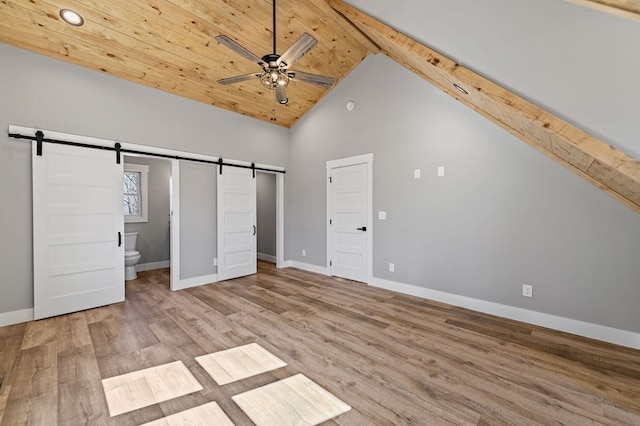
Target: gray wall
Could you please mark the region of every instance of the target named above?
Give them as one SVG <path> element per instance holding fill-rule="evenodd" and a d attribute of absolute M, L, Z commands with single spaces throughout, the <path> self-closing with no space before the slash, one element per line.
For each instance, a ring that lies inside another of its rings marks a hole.
<path fill-rule="evenodd" d="M 217 255 L 217 181 L 216 166 L 185 161 L 180 161 L 180 261 L 181 265 L 180 278 L 185 279 L 213 274 L 217 272 L 217 267 L 213 265 L 214 259 Z"/>
<path fill-rule="evenodd" d="M 141 157 L 124 156 L 125 163 L 148 165 L 148 222 L 134 223 L 125 223 L 125 232 L 138 232 L 136 248 L 141 254 L 140 264 L 165 261 L 170 261 L 170 189 L 171 163 L 167 160 Z"/>
<path fill-rule="evenodd" d="M 33 307 L 31 170 L 31 150 L 29 144 L 8 138 L 6 130 L 9 124 L 13 124 L 198 153 L 279 166 L 286 165 L 288 145 L 288 130 L 270 124 L 182 98 L 19 49 L 0 43 L 0 94 L 0 169 L 0 272 L 0 313 L 16 311 Z"/>
<path fill-rule="evenodd" d="M 257 253 L 271 256 L 276 256 L 276 175 L 268 173 L 256 173 L 257 209 Z"/>
<path fill-rule="evenodd" d="M 326 161 L 370 152 L 374 152 L 373 179 L 373 272 L 375 277 L 636 332 L 640 332 L 640 280 L 640 216 L 612 198 L 384 56 L 369 57 L 292 129 L 285 197 L 285 258 L 322 266 L 326 266 Z M 534 285 L 534 299 L 520 296 L 523 283 Z M 351 99 L 357 103 L 355 110 L 348 113 L 344 104 Z M 377 221 L 377 211 L 387 211 L 388 221 Z M 445 166 L 445 177 L 437 178 L 437 166 Z M 413 170 L 420 168 L 423 179 L 413 179 Z M 388 262 L 395 263 L 395 273 L 388 272 Z M 300 257 L 302 248 L 307 249 L 307 258 Z"/>
<path fill-rule="evenodd" d="M 569 1 L 547 0 L 450 0 L 407 0 L 400 2 L 389 2 L 376 0 L 347 0 L 347 2 L 468 67 L 562 117 L 637 159 L 640 158 L 640 122 L 637 118 L 640 104 L 640 54 L 629 54 L 636 51 L 640 34 L 640 24 L 635 20 L 612 15 Z M 595 52 L 606 52 L 606 60 L 597 60 Z"/>

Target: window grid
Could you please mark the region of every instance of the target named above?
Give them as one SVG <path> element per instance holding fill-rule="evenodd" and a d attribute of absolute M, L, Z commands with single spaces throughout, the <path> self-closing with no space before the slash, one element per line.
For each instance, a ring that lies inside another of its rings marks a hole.
<path fill-rule="evenodd" d="M 128 216 L 141 216 L 141 173 L 137 172 L 125 171 L 123 180 L 124 184 L 124 214 Z"/>

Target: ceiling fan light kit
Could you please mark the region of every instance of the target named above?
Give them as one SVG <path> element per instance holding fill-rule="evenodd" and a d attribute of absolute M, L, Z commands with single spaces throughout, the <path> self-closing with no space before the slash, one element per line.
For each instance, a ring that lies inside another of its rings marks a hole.
<path fill-rule="evenodd" d="M 262 68 L 261 72 L 220 79 L 218 83 L 226 85 L 249 80 L 257 77 L 263 86 L 273 91 L 277 103 L 284 105 L 288 103 L 287 88 L 291 79 L 296 79 L 302 82 L 309 83 L 328 88 L 334 84 L 334 78 L 304 72 L 288 70 L 292 65 L 318 44 L 317 40 L 307 33 L 303 33 L 282 55 L 277 55 L 276 42 L 276 0 L 273 0 L 273 53 L 260 57 L 251 52 L 226 35 L 219 35 L 215 37 L 217 41 L 245 58 L 258 65 Z"/>

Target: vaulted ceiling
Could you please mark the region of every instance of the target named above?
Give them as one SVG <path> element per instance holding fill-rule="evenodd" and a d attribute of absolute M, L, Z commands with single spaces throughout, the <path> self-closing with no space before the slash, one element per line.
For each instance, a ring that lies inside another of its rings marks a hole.
<path fill-rule="evenodd" d="M 225 34 L 260 57 L 272 52 L 272 2 L 266 0 L 62 0 L 0 0 L 0 41 L 42 54 L 289 128 L 316 104 L 330 89 L 293 80 L 288 88 L 289 104 L 277 105 L 270 90 L 263 88 L 257 79 L 230 85 L 220 85 L 217 79 L 260 71 L 257 66 L 215 40 L 218 35 Z M 435 51 L 339 0 L 278 0 L 277 5 L 277 49 L 280 54 L 306 31 L 318 40 L 318 45 L 296 63 L 295 70 L 334 77 L 337 84 L 370 53 L 382 52 L 633 209 L 640 212 L 640 163 L 627 155 Z M 604 11 L 640 21 L 640 0 L 569 0 Z M 77 28 L 62 21 L 58 12 L 65 8 L 73 9 L 84 17 L 85 24 Z"/>
<path fill-rule="evenodd" d="M 273 94 L 256 80 L 224 86 L 216 81 L 228 77 L 261 71 L 259 67 L 216 41 L 213 37 L 225 34 L 260 57 L 272 53 L 272 2 L 265 0 L 49 0 L 1 0 L 0 5 L 0 41 L 135 82 L 266 121 L 289 127 L 307 112 L 330 89 L 293 80 L 288 91 L 289 103 L 284 106 L 275 103 Z M 294 70 L 329 76 L 339 81 L 371 51 L 377 48 L 323 0 L 279 0 L 277 4 L 277 53 L 281 54 L 305 31 L 318 40 L 317 46 L 295 64 Z M 58 13 L 65 8 L 78 12 L 84 19 L 84 25 L 77 27 L 65 23 Z"/>

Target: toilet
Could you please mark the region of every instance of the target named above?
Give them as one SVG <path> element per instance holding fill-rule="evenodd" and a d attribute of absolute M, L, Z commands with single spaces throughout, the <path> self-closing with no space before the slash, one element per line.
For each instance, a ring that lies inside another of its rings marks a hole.
<path fill-rule="evenodd" d="M 133 232 L 129 233 L 125 233 L 125 239 L 124 237 L 125 245 L 124 263 L 125 267 L 125 281 L 133 280 L 137 278 L 136 268 L 136 264 L 138 264 L 141 258 L 140 253 L 136 250 L 136 242 L 138 234 L 137 232 Z"/>

